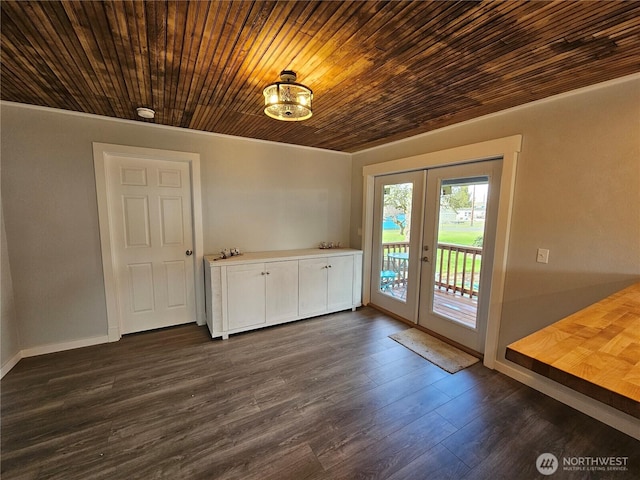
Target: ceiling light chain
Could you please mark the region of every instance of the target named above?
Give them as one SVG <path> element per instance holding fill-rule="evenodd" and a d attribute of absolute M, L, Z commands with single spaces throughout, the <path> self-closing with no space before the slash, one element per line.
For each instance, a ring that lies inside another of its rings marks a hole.
<path fill-rule="evenodd" d="M 288 70 L 283 70 L 280 75 L 281 81 L 269 85 L 262 91 L 265 98 L 265 106 L 264 110 L 265 114 L 272 118 L 285 121 L 299 121 L 307 119 L 312 116 L 312 107 L 313 93 L 311 89 L 302 84 L 296 82 L 297 76 L 295 72 Z"/>

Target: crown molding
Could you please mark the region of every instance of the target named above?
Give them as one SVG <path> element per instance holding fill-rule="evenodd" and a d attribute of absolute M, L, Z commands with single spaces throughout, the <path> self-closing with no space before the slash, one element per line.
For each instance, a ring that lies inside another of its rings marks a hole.
<path fill-rule="evenodd" d="M 353 155 L 357 154 L 368 153 L 378 150 L 399 145 L 404 142 L 408 142 L 423 138 L 458 127 L 468 125 L 524 109 L 574 96 L 579 95 L 625 83 L 640 80 L 640 73 L 637 73 L 625 76 L 562 93 L 527 103 L 488 114 L 468 120 L 450 125 L 402 139 L 365 149 L 352 152 Z"/>
<path fill-rule="evenodd" d="M 139 121 L 135 120 L 123 119 L 88 113 L 22 103 L 3 100 L 0 100 L 0 107 L 8 106 L 50 113 L 54 113 L 89 119 L 120 123 L 127 125 L 134 125 L 142 127 L 194 134 L 230 140 L 254 142 L 262 144 L 277 145 L 281 147 L 288 147 L 342 155 L 351 159 L 351 153 L 315 147 L 306 146 L 238 136 L 198 130 Z"/>

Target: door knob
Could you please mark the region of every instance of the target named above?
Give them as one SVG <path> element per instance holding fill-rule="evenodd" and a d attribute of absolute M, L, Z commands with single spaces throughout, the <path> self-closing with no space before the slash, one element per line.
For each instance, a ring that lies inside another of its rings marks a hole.
<path fill-rule="evenodd" d="M 429 262 L 429 258 L 426 256 L 425 255 L 422 259 L 423 262 Z"/>
<path fill-rule="evenodd" d="M 191 256 L 193 253 L 193 251 L 191 250 L 187 250 L 186 253 L 187 256 Z"/>

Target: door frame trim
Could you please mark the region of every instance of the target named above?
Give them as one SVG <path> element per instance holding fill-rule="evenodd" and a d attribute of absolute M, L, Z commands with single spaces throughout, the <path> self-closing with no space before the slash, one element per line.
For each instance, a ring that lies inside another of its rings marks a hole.
<path fill-rule="evenodd" d="M 196 321 L 198 325 L 205 325 L 205 315 L 204 283 L 198 279 L 204 279 L 203 260 L 203 245 L 202 210 L 200 168 L 200 154 L 166 150 L 93 142 L 93 151 L 98 210 L 99 226 L 108 327 L 108 340 L 112 342 L 121 339 L 122 326 L 117 293 L 114 263 L 116 261 L 111 240 L 111 224 L 109 216 L 106 167 L 110 156 L 124 156 L 136 159 L 182 162 L 188 163 L 190 168 L 191 186 L 194 273 L 195 305 Z"/>
<path fill-rule="evenodd" d="M 485 344 L 484 365 L 493 369 L 496 362 L 503 300 L 510 231 L 514 197 L 517 163 L 522 144 L 522 135 L 515 135 L 482 142 L 370 165 L 363 167 L 363 264 L 363 304 L 367 305 L 370 301 L 371 275 L 371 261 L 373 244 L 374 180 L 376 176 L 461 164 L 498 158 L 503 159 L 496 230 L 494 260 L 491 270 L 491 287 Z"/>

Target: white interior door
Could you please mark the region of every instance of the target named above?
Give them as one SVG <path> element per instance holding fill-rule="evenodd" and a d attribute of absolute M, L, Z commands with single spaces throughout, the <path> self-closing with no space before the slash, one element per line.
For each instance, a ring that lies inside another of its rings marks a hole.
<path fill-rule="evenodd" d="M 491 284 L 502 160 L 493 160 L 428 170 L 423 242 L 423 254 L 418 324 L 480 353 L 484 352 Z"/>
<path fill-rule="evenodd" d="M 424 186 L 425 170 L 375 177 L 372 261 L 370 287 L 370 299 L 373 304 L 410 321 L 416 322 L 417 317 L 420 271 L 422 220 L 424 200 Z"/>
<path fill-rule="evenodd" d="M 114 254 L 114 268 L 122 333 L 130 333 L 176 325 L 195 321 L 194 263 L 192 237 L 191 186 L 189 165 L 184 162 L 151 160 L 121 156 L 111 156 L 107 165 L 107 194 L 112 246 Z"/>

